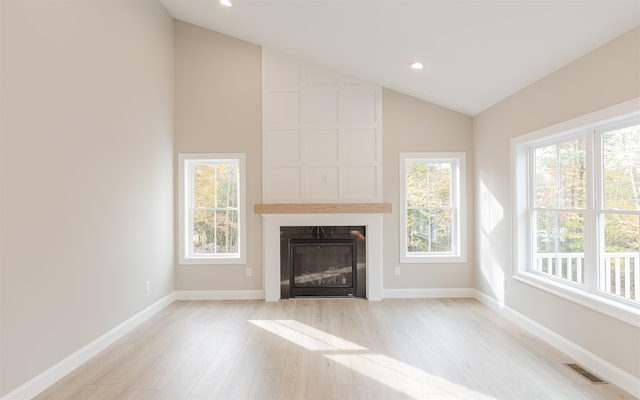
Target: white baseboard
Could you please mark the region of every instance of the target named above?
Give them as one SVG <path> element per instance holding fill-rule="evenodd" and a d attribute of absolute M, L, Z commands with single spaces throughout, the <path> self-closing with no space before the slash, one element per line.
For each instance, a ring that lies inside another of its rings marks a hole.
<path fill-rule="evenodd" d="M 175 293 L 171 293 L 157 301 L 117 326 L 38 375 L 8 394 L 3 397 L 2 400 L 24 400 L 31 399 L 77 368 L 90 359 L 144 322 L 171 303 L 175 300 Z"/>
<path fill-rule="evenodd" d="M 383 299 L 407 299 L 430 298 L 475 298 L 475 289 L 467 288 L 453 288 L 447 289 L 433 288 L 431 289 L 383 289 L 382 296 Z"/>
<path fill-rule="evenodd" d="M 176 300 L 265 300 L 264 290 L 190 290 L 188 291 L 176 291 Z"/>
<path fill-rule="evenodd" d="M 584 367 L 609 382 L 616 385 L 635 396 L 640 398 L 640 380 L 632 375 L 572 342 L 544 326 L 512 309 L 501 304 L 493 298 L 475 289 L 475 298 L 496 312 L 502 315 L 521 328 L 541 339 L 553 347 L 565 354 Z"/>

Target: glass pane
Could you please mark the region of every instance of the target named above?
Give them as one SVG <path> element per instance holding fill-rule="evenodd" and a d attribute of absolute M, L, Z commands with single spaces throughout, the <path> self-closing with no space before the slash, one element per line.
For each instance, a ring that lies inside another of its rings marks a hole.
<path fill-rule="evenodd" d="M 407 252 L 426 252 L 430 251 L 429 240 L 429 229 L 428 210 L 407 210 Z"/>
<path fill-rule="evenodd" d="M 411 163 L 407 165 L 406 174 L 407 196 L 407 205 L 411 207 L 425 207 L 429 205 L 429 197 L 428 192 L 429 188 L 428 175 L 428 164 L 422 163 Z"/>
<path fill-rule="evenodd" d="M 216 166 L 216 208 L 237 208 L 238 186 L 238 166 L 235 164 L 220 164 Z"/>
<path fill-rule="evenodd" d="M 423 162 L 425 163 L 412 163 L 407 166 L 407 204 L 411 207 L 425 207 L 450 206 L 450 196 L 452 173 L 452 166 L 451 162 L 443 163 Z"/>
<path fill-rule="evenodd" d="M 640 302 L 640 289 L 637 284 L 640 280 L 636 274 L 640 274 L 640 216 L 616 214 L 605 214 L 604 219 L 605 251 L 601 261 L 599 272 L 599 282 L 598 289 L 622 297 Z"/>
<path fill-rule="evenodd" d="M 215 239 L 214 224 L 214 212 L 206 210 L 193 210 L 193 254 L 208 254 L 215 253 L 215 248 L 214 243 Z"/>
<path fill-rule="evenodd" d="M 570 213 L 550 211 L 538 211 L 536 219 L 537 237 L 537 253 L 584 253 L 584 216 L 580 213 Z"/>
<path fill-rule="evenodd" d="M 535 149 L 535 207 L 557 208 L 558 178 L 558 168 L 557 145 L 552 145 Z"/>
<path fill-rule="evenodd" d="M 569 213 L 550 211 L 538 211 L 536 215 L 536 220 L 537 249 L 534 262 L 534 270 L 553 275 L 559 278 L 580 284 L 584 283 L 584 216 L 580 213 Z"/>
<path fill-rule="evenodd" d="M 586 203 L 586 138 L 579 138 L 559 144 L 541 147 L 535 150 L 535 199 L 536 207 L 545 208 L 584 208 Z"/>
<path fill-rule="evenodd" d="M 311 288 L 318 287 L 351 287 L 353 284 L 353 245 L 324 243 L 319 242 L 313 245 L 297 243 L 292 243 L 294 286 Z"/>
<path fill-rule="evenodd" d="M 558 214 L 558 249 L 559 253 L 584 253 L 584 216 L 580 213 L 563 212 Z"/>
<path fill-rule="evenodd" d="M 196 208 L 213 208 L 215 203 L 215 166 L 203 164 L 193 165 L 193 206 Z"/>
<path fill-rule="evenodd" d="M 409 210 L 407 217 L 407 235 L 408 252 L 448 252 L 452 251 L 452 218 L 450 210 Z"/>
<path fill-rule="evenodd" d="M 639 216 L 616 214 L 604 214 L 605 240 L 605 252 L 640 252 L 640 238 L 639 240 L 640 230 L 638 220 Z"/>
<path fill-rule="evenodd" d="M 584 208 L 586 204 L 586 141 L 584 137 L 574 140 L 562 143 L 559 147 L 559 157 L 560 163 L 559 170 L 560 178 L 559 182 L 560 188 L 558 195 L 558 208 Z"/>
<path fill-rule="evenodd" d="M 232 253 L 230 254 L 238 253 L 238 212 L 234 210 L 229 210 L 225 211 L 215 211 L 216 219 L 216 253 Z"/>
<path fill-rule="evenodd" d="M 604 133 L 603 138 L 604 185 L 605 209 L 640 210 L 640 124 L 629 127 Z"/>
<path fill-rule="evenodd" d="M 451 163 L 433 163 L 428 165 L 429 189 L 430 206 L 435 207 L 446 207 L 450 206 L 450 193 L 452 173 L 452 167 Z"/>
<path fill-rule="evenodd" d="M 431 224 L 431 251 L 438 252 L 448 252 L 452 251 L 452 218 L 450 210 L 431 210 L 430 214 Z"/>
<path fill-rule="evenodd" d="M 556 219 L 557 213 L 553 211 L 538 211 L 535 218 L 536 224 L 536 236 L 537 238 L 536 253 L 556 253 Z"/>

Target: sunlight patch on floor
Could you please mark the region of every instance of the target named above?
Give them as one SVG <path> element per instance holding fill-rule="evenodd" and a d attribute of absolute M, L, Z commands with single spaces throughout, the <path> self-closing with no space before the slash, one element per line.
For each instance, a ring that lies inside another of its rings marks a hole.
<path fill-rule="evenodd" d="M 335 362 L 350 368 L 363 375 L 373 379 L 399 392 L 416 399 L 470 399 L 493 400 L 493 397 L 477 392 L 428 373 L 420 369 L 380 354 L 366 353 L 362 354 L 329 354 L 324 356 Z"/>
<path fill-rule="evenodd" d="M 310 351 L 328 352 L 324 356 L 328 359 L 367 377 L 375 380 L 398 392 L 406 395 L 413 399 L 454 400 L 466 400 L 470 399 L 485 400 L 495 400 L 495 398 L 470 389 L 437 376 L 428 373 L 420 369 L 381 354 L 372 353 L 366 348 L 357 344 L 294 320 L 250 320 L 249 322 Z"/>
<path fill-rule="evenodd" d="M 359 351 L 368 349 L 361 346 L 294 320 L 250 320 L 249 322 L 311 351 L 318 351 L 322 350 L 327 351 Z"/>

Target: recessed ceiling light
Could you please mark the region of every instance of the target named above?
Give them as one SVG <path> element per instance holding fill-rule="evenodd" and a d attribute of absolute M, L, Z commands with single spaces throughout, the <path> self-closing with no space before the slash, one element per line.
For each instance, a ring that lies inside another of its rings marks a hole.
<path fill-rule="evenodd" d="M 424 67 L 422 63 L 418 62 L 414 62 L 411 64 L 411 68 L 417 70 L 422 70 Z"/>
<path fill-rule="evenodd" d="M 227 7 L 231 7 L 232 5 L 231 1 L 229 0 L 220 0 L 219 3 Z"/>

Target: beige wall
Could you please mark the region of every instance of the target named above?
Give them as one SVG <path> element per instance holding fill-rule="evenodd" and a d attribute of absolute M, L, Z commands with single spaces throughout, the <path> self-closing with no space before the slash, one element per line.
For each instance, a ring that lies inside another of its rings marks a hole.
<path fill-rule="evenodd" d="M 510 165 L 510 139 L 514 137 L 611 106 L 640 96 L 640 27 L 624 35 L 499 103 L 474 118 L 477 209 L 477 258 L 476 287 L 486 294 L 504 302 L 509 307 L 634 376 L 640 379 L 640 329 L 512 279 L 513 265 L 512 199 Z M 506 279 L 507 291 L 503 291 L 503 279 Z"/>
<path fill-rule="evenodd" d="M 175 55 L 175 161 L 179 153 L 246 153 L 247 265 L 179 265 L 176 256 L 176 290 L 262 290 L 262 217 L 253 212 L 254 204 L 261 203 L 262 189 L 262 149 L 261 145 L 262 129 L 261 104 L 261 49 L 257 46 L 208 30 L 176 20 L 174 27 Z M 252 277 L 246 277 L 245 270 L 249 266 L 253 271 Z"/>
<path fill-rule="evenodd" d="M 1 1 L 1 168 L 0 359 L 0 398 L 166 295 L 173 293 L 173 98 L 172 19 L 159 3 L 146 1 L 39 2 Z M 144 293 L 145 280 L 151 281 L 151 292 Z"/>
<path fill-rule="evenodd" d="M 384 266 L 383 277 L 385 289 L 430 289 L 473 288 L 474 259 L 473 238 L 473 142 L 471 117 L 386 89 L 383 92 L 383 127 L 384 201 L 392 204 L 393 213 L 384 216 Z M 467 161 L 467 235 L 467 263 L 400 264 L 399 213 L 399 152 L 466 152 Z M 401 266 L 401 275 L 395 275 L 395 266 Z"/>

